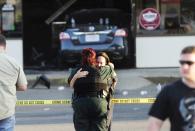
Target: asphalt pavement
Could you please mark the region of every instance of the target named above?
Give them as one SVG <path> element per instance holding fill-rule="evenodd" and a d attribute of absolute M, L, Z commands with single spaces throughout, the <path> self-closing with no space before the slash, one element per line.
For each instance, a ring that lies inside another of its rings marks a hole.
<path fill-rule="evenodd" d="M 116 73 L 119 74 L 123 74 L 119 76 L 118 77 L 118 81 L 117 85 L 119 91 L 132 90 L 142 89 L 144 87 L 155 85 L 159 82 L 155 80 L 157 79 L 157 80 L 162 78 L 168 80 L 166 79 L 175 78 L 179 78 L 179 68 L 149 68 L 143 69 L 116 69 Z M 71 69 L 64 69 L 66 70 L 50 71 L 46 70 L 42 71 L 32 70 L 25 70 L 26 75 L 29 83 L 29 89 L 33 85 L 40 76 L 43 75 L 51 82 L 52 88 L 58 86 L 67 86 L 67 77 L 69 76 L 70 70 Z M 16 124 L 16 127 L 15 131 L 26 131 L 24 130 L 32 131 L 36 130 L 37 131 L 63 131 L 65 130 L 74 131 L 73 123 L 58 123 L 56 124 L 38 124 L 26 125 Z M 147 119 L 142 119 L 144 120 L 138 120 L 118 121 L 114 121 L 113 120 L 112 131 L 142 131 L 146 129 L 147 123 Z M 167 121 L 165 125 L 164 125 L 162 130 L 164 131 L 168 130 L 169 126 L 168 122 Z M 163 83 L 158 83 L 160 84 L 165 84 Z M 119 85 L 123 84 L 123 86 Z M 22 96 L 21 98 L 18 99 L 22 99 Z M 43 87 L 44 89 L 44 84 Z"/>

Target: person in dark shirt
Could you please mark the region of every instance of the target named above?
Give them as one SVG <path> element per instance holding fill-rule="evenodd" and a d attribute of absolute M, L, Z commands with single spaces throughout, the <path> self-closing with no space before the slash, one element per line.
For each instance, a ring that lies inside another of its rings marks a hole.
<path fill-rule="evenodd" d="M 107 103 L 108 105 L 106 98 L 102 92 L 102 90 L 106 90 L 107 86 L 108 86 L 107 81 L 110 77 L 114 77 L 114 69 L 109 66 L 105 66 L 104 68 L 98 69 L 96 65 L 96 54 L 94 50 L 90 48 L 87 48 L 83 50 L 82 55 L 82 64 L 74 71 L 70 75 L 68 80 L 70 84 L 70 86 L 74 88 L 73 100 L 72 104 L 74 112 L 74 116 L 73 118 L 75 129 L 77 131 L 107 131 Z M 80 71 L 86 71 L 86 76 L 82 77 L 78 77 Z"/>
<path fill-rule="evenodd" d="M 148 126 L 147 130 L 150 131 L 160 131 L 161 127 L 162 126 L 164 121 L 168 118 L 170 122 L 170 130 L 173 131 L 195 131 L 195 46 L 186 46 L 181 52 L 179 63 L 181 64 L 180 69 L 181 79 L 178 80 L 165 86 L 162 90 L 158 95 L 155 102 L 151 107 L 149 114 Z"/>

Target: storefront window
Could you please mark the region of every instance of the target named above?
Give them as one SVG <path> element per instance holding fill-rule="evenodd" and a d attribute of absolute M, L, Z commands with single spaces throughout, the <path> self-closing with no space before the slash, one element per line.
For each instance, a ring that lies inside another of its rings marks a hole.
<path fill-rule="evenodd" d="M 155 35 L 194 35 L 195 33 L 195 1 L 193 0 L 135 0 L 137 20 L 137 34 L 138 36 L 142 35 L 146 36 Z M 143 10 L 145 10 L 149 8 L 154 9 L 154 13 L 149 10 L 143 14 Z M 158 15 L 155 15 L 159 13 L 160 17 L 160 23 L 161 24 L 157 25 L 159 23 L 155 22 L 158 20 Z M 145 28 L 144 25 L 148 26 L 153 26 L 156 28 Z M 143 23 L 143 19 L 147 19 L 145 23 Z M 155 26 L 157 26 L 159 27 L 155 27 Z"/>
<path fill-rule="evenodd" d="M 22 11 L 21 0 L 1 0 L 0 3 L 0 33 L 4 34 L 5 36 L 10 38 L 17 37 L 21 37 L 22 33 Z"/>

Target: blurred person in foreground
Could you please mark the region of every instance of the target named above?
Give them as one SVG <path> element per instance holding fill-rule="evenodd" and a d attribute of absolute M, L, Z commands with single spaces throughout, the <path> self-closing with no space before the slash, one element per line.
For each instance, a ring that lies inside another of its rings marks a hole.
<path fill-rule="evenodd" d="M 72 102 L 72 104 L 74 112 L 74 116 L 73 118 L 74 124 L 76 131 L 107 131 L 107 107 L 108 103 L 106 99 L 106 97 L 103 93 L 102 90 L 106 90 L 108 85 L 107 80 L 111 78 L 110 77 L 114 78 L 116 74 L 114 72 L 113 68 L 109 66 L 105 66 L 101 68 L 97 68 L 96 58 L 96 54 L 94 50 L 91 48 L 87 48 L 82 50 L 82 63 L 76 70 L 72 72 L 68 80 L 70 84 L 70 87 L 74 88 L 74 92 Z M 83 72 L 85 72 L 84 74 L 83 76 Z"/>
<path fill-rule="evenodd" d="M 114 103 L 113 105 L 112 100 L 114 93 L 114 92 L 116 85 L 117 81 L 116 76 L 113 80 L 113 78 L 108 79 L 107 82 L 108 80 L 108 85 L 106 90 L 102 90 L 104 95 L 108 97 L 106 97 L 108 103 L 107 110 L 108 110 L 107 115 L 107 125 L 108 131 L 112 130 L 111 129 L 111 126 L 113 113 L 113 109 Z M 104 52 L 99 52 L 97 55 L 97 67 L 100 68 L 101 68 L 105 66 L 109 66 L 113 68 L 114 70 L 114 64 L 110 62 L 109 56 Z"/>
<path fill-rule="evenodd" d="M 152 106 L 149 112 L 148 129 L 148 131 L 160 131 L 161 127 L 162 126 L 164 121 L 168 118 L 170 122 L 170 131 L 195 131 L 195 46 L 187 46 L 181 51 L 179 63 L 180 63 L 180 69 L 181 79 L 178 80 L 168 85 L 166 85 L 158 95 L 155 102 Z"/>
<path fill-rule="evenodd" d="M 27 88 L 27 81 L 22 67 L 17 63 L 15 59 L 7 55 L 5 49 L 6 51 L 6 40 L 4 36 L 0 34 L 0 131 L 14 131 L 15 121 L 15 113 L 16 99 L 17 101 L 16 94 L 16 90 L 19 91 L 25 91 Z"/>

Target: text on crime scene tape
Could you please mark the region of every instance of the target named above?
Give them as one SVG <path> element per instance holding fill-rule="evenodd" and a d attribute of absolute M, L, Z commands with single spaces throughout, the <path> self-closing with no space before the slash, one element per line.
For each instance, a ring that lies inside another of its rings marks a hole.
<path fill-rule="evenodd" d="M 62 100 L 18 100 L 16 103 L 17 106 L 28 105 L 69 105 L 73 102 L 72 101 L 71 99 L 64 99 Z M 114 98 L 113 100 L 112 98 L 112 103 L 117 104 L 150 104 L 154 103 L 154 102 L 156 98 Z"/>

